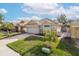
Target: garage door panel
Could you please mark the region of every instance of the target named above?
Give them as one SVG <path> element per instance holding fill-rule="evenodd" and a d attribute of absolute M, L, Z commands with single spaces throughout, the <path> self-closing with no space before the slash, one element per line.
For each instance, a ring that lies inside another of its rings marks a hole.
<path fill-rule="evenodd" d="M 28 28 L 27 32 L 30 33 L 38 34 L 39 32 L 39 28 Z"/>

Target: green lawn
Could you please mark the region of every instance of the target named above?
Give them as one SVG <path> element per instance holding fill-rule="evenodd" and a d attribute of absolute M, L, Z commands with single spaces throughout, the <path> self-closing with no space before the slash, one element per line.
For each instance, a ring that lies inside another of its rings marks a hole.
<path fill-rule="evenodd" d="M 48 44 L 48 41 L 43 41 L 41 37 L 35 37 L 35 36 L 31 36 L 8 44 L 7 46 L 14 50 L 14 51 L 18 52 L 20 55 L 23 55 L 23 56 L 46 56 L 47 55 L 47 56 L 71 56 L 71 55 L 76 55 L 79 56 L 79 49 L 78 48 L 74 47 L 74 43 L 72 42 L 72 43 L 68 43 L 67 41 L 64 41 L 62 42 L 62 41 L 58 40 L 58 43 L 52 43 L 52 49 L 51 49 L 51 53 L 50 54 L 46 54 L 41 51 L 41 47 L 44 47 L 44 44 Z M 57 45 L 57 46 L 56 45 Z M 56 47 L 56 48 L 55 48 Z"/>
<path fill-rule="evenodd" d="M 79 48 L 75 47 L 75 44 L 73 40 L 69 41 L 70 40 L 65 40 L 62 42 L 61 40 L 57 48 L 70 53 L 71 55 L 75 56 L 79 56 Z"/>
<path fill-rule="evenodd" d="M 1 31 L 0 34 L 0 39 L 4 38 L 5 37 L 7 36 L 3 33 Z"/>
<path fill-rule="evenodd" d="M 2 39 L 8 37 L 8 35 L 6 33 L 0 32 L 0 39 Z M 9 37 L 12 36 L 19 34 L 19 32 L 11 32 L 9 35 Z"/>

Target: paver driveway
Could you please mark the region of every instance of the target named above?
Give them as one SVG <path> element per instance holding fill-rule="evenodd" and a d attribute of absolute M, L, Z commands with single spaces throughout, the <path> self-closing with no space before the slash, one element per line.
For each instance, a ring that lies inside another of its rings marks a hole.
<path fill-rule="evenodd" d="M 7 38 L 0 40 L 0 56 L 20 56 L 20 55 L 11 49 L 6 46 L 6 44 L 13 42 L 22 38 L 24 38 L 30 36 L 29 34 L 23 34 L 15 36 L 8 38 Z"/>

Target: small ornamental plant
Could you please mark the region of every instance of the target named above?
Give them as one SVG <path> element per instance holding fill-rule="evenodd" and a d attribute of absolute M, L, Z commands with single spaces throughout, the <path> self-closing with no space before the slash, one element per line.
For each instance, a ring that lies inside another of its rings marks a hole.
<path fill-rule="evenodd" d="M 58 37 L 57 38 L 56 32 L 52 31 L 46 31 L 48 30 L 44 31 L 44 35 L 43 40 L 46 41 L 47 40 L 48 41 L 47 48 L 51 48 L 52 43 L 57 41 Z"/>

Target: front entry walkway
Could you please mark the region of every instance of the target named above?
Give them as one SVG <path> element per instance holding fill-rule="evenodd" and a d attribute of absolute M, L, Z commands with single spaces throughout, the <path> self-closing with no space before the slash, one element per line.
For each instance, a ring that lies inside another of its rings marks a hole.
<path fill-rule="evenodd" d="M 0 40 L 0 56 L 20 56 L 20 55 L 5 45 L 7 44 L 18 40 L 22 38 L 24 38 L 30 36 L 29 34 L 22 34 L 20 35 L 15 36 L 8 38 L 7 38 Z"/>

